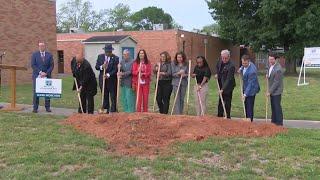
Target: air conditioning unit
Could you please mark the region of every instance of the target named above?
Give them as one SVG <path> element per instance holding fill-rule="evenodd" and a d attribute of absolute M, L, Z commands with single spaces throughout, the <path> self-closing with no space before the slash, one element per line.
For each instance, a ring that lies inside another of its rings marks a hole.
<path fill-rule="evenodd" d="M 153 26 L 153 30 L 164 30 L 164 24 L 154 24 Z"/>
<path fill-rule="evenodd" d="M 84 30 L 80 28 L 70 28 L 69 31 L 69 33 L 84 33 Z"/>

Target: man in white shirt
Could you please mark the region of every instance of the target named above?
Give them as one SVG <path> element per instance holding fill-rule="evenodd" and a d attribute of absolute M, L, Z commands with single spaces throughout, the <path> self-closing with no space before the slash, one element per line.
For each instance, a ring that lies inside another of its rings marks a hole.
<path fill-rule="evenodd" d="M 266 95 L 270 97 L 272 114 L 271 121 L 274 124 L 282 126 L 283 124 L 283 114 L 281 104 L 281 96 L 283 92 L 283 73 L 281 65 L 276 61 L 276 56 L 274 55 L 269 55 L 269 68 L 267 76 L 269 83 L 268 91 Z"/>

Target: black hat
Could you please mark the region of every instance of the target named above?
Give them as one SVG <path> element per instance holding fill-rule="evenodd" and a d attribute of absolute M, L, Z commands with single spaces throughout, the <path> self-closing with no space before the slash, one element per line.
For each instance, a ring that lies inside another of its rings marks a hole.
<path fill-rule="evenodd" d="M 114 49 L 112 46 L 112 44 L 105 44 L 105 47 L 103 49 L 106 51 L 113 51 Z"/>

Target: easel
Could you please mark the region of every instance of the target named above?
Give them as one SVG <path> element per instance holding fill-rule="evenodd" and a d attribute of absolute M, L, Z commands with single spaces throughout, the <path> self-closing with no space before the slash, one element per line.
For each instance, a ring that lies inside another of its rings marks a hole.
<path fill-rule="evenodd" d="M 1 111 L 20 111 L 24 108 L 18 108 L 16 105 L 16 72 L 17 70 L 21 70 L 26 71 L 27 69 L 27 68 L 19 66 L 12 65 L 0 64 L 0 69 L 6 69 L 10 70 L 11 74 L 10 82 L 11 94 L 11 105 L 8 107 L 4 107 L 6 108 L 1 109 Z"/>
<path fill-rule="evenodd" d="M 305 68 L 306 70 L 305 58 L 303 58 L 300 70 L 298 81 L 297 86 L 302 86 L 310 84 L 306 82 L 305 71 L 306 71 Z M 303 83 L 300 83 L 301 79 L 302 72 L 303 70 Z"/>
<path fill-rule="evenodd" d="M 310 84 L 306 82 L 306 68 L 311 68 L 315 69 L 316 68 L 320 68 L 320 47 L 313 47 L 309 48 L 304 48 L 304 56 L 302 62 L 298 79 L 297 86 L 309 85 L 307 84 Z M 302 74 L 302 70 L 303 72 L 303 83 L 300 83 Z"/>

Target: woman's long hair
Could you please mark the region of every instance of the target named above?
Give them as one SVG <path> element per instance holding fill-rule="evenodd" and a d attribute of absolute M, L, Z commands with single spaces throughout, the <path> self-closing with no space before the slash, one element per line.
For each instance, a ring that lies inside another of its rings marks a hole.
<path fill-rule="evenodd" d="M 186 56 L 184 52 L 180 51 L 181 52 L 177 52 L 175 56 L 174 63 L 176 65 L 178 65 L 178 63 L 177 59 L 178 55 L 181 55 L 183 60 L 182 63 L 185 64 L 186 64 Z"/>
<path fill-rule="evenodd" d="M 203 56 L 197 56 L 197 59 L 202 59 L 203 63 L 203 67 L 209 67 L 209 66 L 205 57 Z"/>
<path fill-rule="evenodd" d="M 166 63 L 170 63 L 171 62 L 171 58 L 170 54 L 166 51 L 165 51 L 161 53 L 160 52 L 160 56 L 165 55 L 166 59 L 165 61 Z"/>
<path fill-rule="evenodd" d="M 149 61 L 145 50 L 144 49 L 140 49 L 142 50 L 139 50 L 135 61 L 136 61 L 137 64 L 140 64 L 140 60 L 141 60 L 139 56 L 140 52 L 143 51 L 145 56 L 144 59 L 145 60 L 144 63 L 147 64 L 149 63 Z"/>

